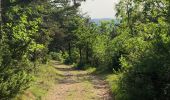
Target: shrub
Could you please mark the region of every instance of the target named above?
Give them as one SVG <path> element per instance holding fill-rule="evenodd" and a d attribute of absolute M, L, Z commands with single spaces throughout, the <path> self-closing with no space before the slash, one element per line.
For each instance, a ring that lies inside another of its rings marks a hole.
<path fill-rule="evenodd" d="M 29 87 L 30 83 L 33 79 L 33 77 L 25 72 L 24 71 L 20 71 L 9 69 L 4 71 L 1 70 L 0 85 L 0 96 L 1 100 L 7 100 L 12 98 L 16 96 L 17 94 L 22 92 Z"/>
<path fill-rule="evenodd" d="M 63 56 L 61 52 L 57 53 L 58 52 L 51 52 L 49 53 L 51 57 L 51 59 L 59 61 L 63 61 L 64 60 Z"/>

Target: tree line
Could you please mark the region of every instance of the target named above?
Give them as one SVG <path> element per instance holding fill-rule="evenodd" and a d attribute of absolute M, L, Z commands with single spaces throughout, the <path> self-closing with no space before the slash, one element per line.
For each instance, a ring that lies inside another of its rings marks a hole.
<path fill-rule="evenodd" d="M 64 20 L 66 20 L 67 16 L 71 15 L 76 14 L 78 6 L 80 1 L 73 0 L 51 0 L 53 1 L 47 0 L 1 0 L 0 5 L 1 13 L 0 20 L 1 24 L 0 39 L 0 92 L 0 99 L 3 100 L 11 99 L 28 88 L 31 84 L 34 79 L 33 73 L 36 73 L 37 69 L 41 63 L 46 63 L 48 60 L 48 46 L 56 33 L 62 33 L 62 28 L 65 23 L 62 21 L 69 22 Z M 72 5 L 70 3 L 74 1 Z"/>
<path fill-rule="evenodd" d="M 118 85 L 114 91 L 114 95 L 117 100 L 170 100 L 170 69 L 169 65 L 170 45 L 170 2 L 167 0 L 120 0 L 116 7 L 117 11 L 117 19 L 110 21 L 103 21 L 98 25 L 90 21 L 90 18 L 82 16 L 84 15 L 79 12 L 79 7 L 82 1 L 70 0 L 51 0 L 53 1 L 45 0 L 1 0 L 1 18 L 0 51 L 0 97 L 3 99 L 9 99 L 14 97 L 28 88 L 30 84 L 34 79 L 32 73 L 36 73 L 37 67 L 41 67 L 40 64 L 48 62 L 50 58 L 62 61 L 67 64 L 75 64 L 78 69 L 83 69 L 87 66 L 93 66 L 102 71 L 106 71 L 112 73 L 119 74 L 119 80 L 114 84 Z"/>

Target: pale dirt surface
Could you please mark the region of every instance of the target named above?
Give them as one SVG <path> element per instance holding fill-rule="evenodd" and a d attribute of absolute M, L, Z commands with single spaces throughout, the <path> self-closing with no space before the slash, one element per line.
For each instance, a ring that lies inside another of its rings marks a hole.
<path fill-rule="evenodd" d="M 61 80 L 57 80 L 58 82 L 53 88 L 49 90 L 48 94 L 43 98 L 41 99 L 44 100 L 113 100 L 110 94 L 110 92 L 107 83 L 103 80 L 105 79 L 100 78 L 99 76 L 95 76 L 90 74 L 85 71 L 73 69 L 71 66 L 61 64 L 58 62 L 53 61 L 52 63 L 53 63 L 57 70 L 61 71 L 61 74 L 59 74 L 65 78 Z"/>

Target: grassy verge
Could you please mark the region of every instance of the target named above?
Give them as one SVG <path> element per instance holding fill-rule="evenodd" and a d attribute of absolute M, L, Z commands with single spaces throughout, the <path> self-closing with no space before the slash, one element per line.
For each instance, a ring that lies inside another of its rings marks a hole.
<path fill-rule="evenodd" d="M 122 75 L 123 74 L 118 73 L 116 74 L 110 74 L 106 76 L 106 80 L 109 84 L 110 89 L 113 96 L 116 100 L 118 100 L 116 98 L 118 97 L 119 93 L 119 81 Z"/>
<path fill-rule="evenodd" d="M 97 68 L 92 67 L 88 67 L 86 70 L 89 72 L 94 74 L 98 76 L 104 80 L 106 80 L 107 84 L 108 83 L 110 90 L 112 94 L 112 97 L 116 99 L 117 100 L 116 98 L 119 98 L 121 94 L 119 92 L 120 87 L 119 86 L 119 81 L 121 78 L 123 74 L 118 72 L 114 72 L 106 70 L 105 69 L 104 67 L 103 69 L 99 67 L 100 68 L 95 69 Z"/>
<path fill-rule="evenodd" d="M 53 87 L 54 84 L 57 84 L 57 80 L 58 80 L 62 79 L 61 72 L 55 69 L 55 66 L 50 62 L 49 64 L 45 65 L 41 65 L 38 69 L 38 71 L 34 74 L 35 80 L 32 84 L 30 88 L 25 91 L 24 94 L 19 95 L 14 99 L 17 100 L 41 100 L 42 96 L 46 95 L 46 94 L 51 87 Z"/>

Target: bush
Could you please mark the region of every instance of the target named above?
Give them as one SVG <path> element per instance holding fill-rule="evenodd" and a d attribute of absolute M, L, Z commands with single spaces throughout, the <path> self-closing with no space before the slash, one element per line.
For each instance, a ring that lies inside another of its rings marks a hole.
<path fill-rule="evenodd" d="M 59 61 L 63 61 L 64 60 L 63 56 L 61 52 L 57 53 L 58 52 L 51 52 L 49 53 L 51 57 L 51 59 Z"/>
<path fill-rule="evenodd" d="M 33 79 L 33 77 L 25 72 L 24 71 L 20 71 L 8 69 L 9 70 L 6 70 L 2 72 L 2 71 L 1 69 L 0 85 L 0 99 L 3 100 L 8 100 L 16 96 L 17 94 L 22 92 L 29 87 L 30 83 Z"/>
<path fill-rule="evenodd" d="M 71 53 L 71 57 L 67 54 L 69 53 L 65 53 L 65 55 L 64 60 L 65 58 L 64 63 L 66 64 L 70 64 L 77 63 L 79 58 L 79 53 L 76 48 L 73 48 Z"/>
<path fill-rule="evenodd" d="M 170 85 L 169 87 L 170 81 L 170 76 L 169 78 L 170 72 L 170 66 L 169 60 L 170 62 L 170 57 L 169 59 L 170 54 L 169 49 L 170 51 L 170 38 L 168 35 L 164 35 L 167 33 L 161 33 L 157 31 L 151 36 L 155 38 L 153 38 L 147 41 L 146 42 L 145 38 L 139 37 L 133 37 L 126 40 L 126 43 L 123 44 L 125 49 L 127 53 L 126 55 L 122 55 L 120 59 L 121 65 L 125 72 L 122 77 L 122 78 L 119 82 L 118 87 L 119 87 L 118 91 L 120 95 L 117 95 L 117 99 L 116 100 L 163 100 L 169 100 L 170 98 Z M 151 29 L 158 30 L 156 29 L 158 28 L 154 27 Z M 143 33 L 143 35 L 149 35 L 144 33 Z"/>
<path fill-rule="evenodd" d="M 146 54 L 143 54 L 143 58 L 135 59 L 139 61 L 137 62 L 132 62 L 134 63 L 132 68 L 130 68 L 126 74 L 124 76 L 121 82 L 124 84 L 120 84 L 121 89 L 123 94 L 128 96 L 127 97 L 125 100 L 136 100 L 137 97 L 138 99 L 139 100 L 168 100 L 170 97 L 170 87 L 169 85 L 170 81 L 169 81 L 170 79 L 169 74 L 170 76 L 170 71 L 169 62 L 165 62 L 168 61 L 169 61 L 169 54 L 167 53 L 164 54 L 159 52 L 155 52 L 155 50 L 154 49 L 153 53 Z M 165 59 L 167 60 L 164 61 L 161 59 Z M 139 97 L 141 98 L 138 98 Z"/>

